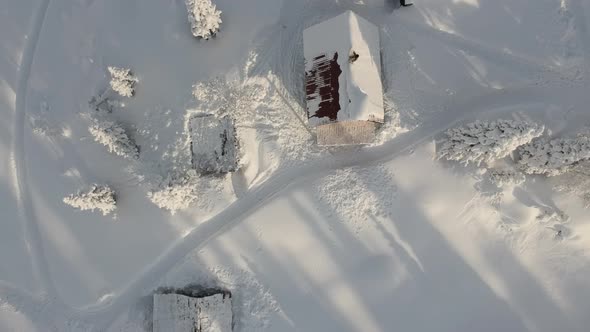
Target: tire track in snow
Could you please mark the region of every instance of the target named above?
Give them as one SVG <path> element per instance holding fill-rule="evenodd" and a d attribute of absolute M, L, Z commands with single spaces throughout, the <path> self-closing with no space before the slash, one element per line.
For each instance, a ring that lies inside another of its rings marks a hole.
<path fill-rule="evenodd" d="M 35 277 L 49 297 L 57 299 L 57 293 L 50 274 L 42 243 L 42 239 L 33 206 L 26 178 L 27 174 L 26 160 L 24 143 L 25 135 L 26 97 L 31 69 L 35 55 L 37 45 L 50 0 L 41 0 L 33 16 L 30 30 L 27 38 L 18 72 L 17 87 L 16 91 L 15 120 L 12 133 L 13 139 L 11 146 L 11 156 L 12 170 L 15 180 L 15 191 L 17 195 L 18 208 L 21 219 L 26 246 L 31 257 L 32 266 Z"/>
<path fill-rule="evenodd" d="M 448 128 L 470 117 L 502 107 L 522 103 L 523 99 L 549 101 L 558 94 L 551 90 L 551 86 L 547 87 L 526 86 L 519 88 L 494 91 L 466 101 L 442 114 L 434 117 L 422 126 L 380 146 L 365 148 L 359 151 L 347 152 L 330 156 L 326 159 L 313 161 L 299 168 L 280 172 L 263 184 L 245 193 L 244 197 L 232 204 L 225 210 L 201 224 L 184 237 L 180 239 L 148 266 L 132 281 L 111 298 L 83 308 L 74 308 L 64 305 L 57 296 L 43 251 L 40 233 L 32 207 L 25 176 L 24 142 L 25 102 L 28 80 L 37 42 L 49 1 L 43 0 L 36 13 L 32 32 L 27 42 L 19 75 L 17 94 L 17 120 L 15 126 L 15 140 L 13 144 L 15 171 L 18 181 L 19 207 L 24 214 L 25 235 L 34 261 L 35 270 L 56 307 L 55 313 L 70 320 L 90 321 L 94 320 L 99 325 L 96 330 L 104 330 L 119 314 L 127 309 L 138 297 L 156 287 L 159 280 L 190 252 L 200 249 L 216 238 L 234 227 L 278 194 L 299 183 L 319 178 L 336 169 L 362 165 L 370 165 L 390 160 L 428 141 Z M 492 60 L 498 56 L 502 57 L 501 63 L 523 66 L 532 70 L 548 69 L 545 65 L 523 58 L 488 48 L 457 36 L 441 31 L 444 36 L 443 40 L 453 44 L 485 55 Z M 432 34 L 432 30 L 419 27 L 425 34 Z M 35 305 L 35 299 L 29 299 L 31 307 Z"/>
<path fill-rule="evenodd" d="M 333 155 L 320 160 L 316 160 L 298 168 L 281 171 L 268 181 L 249 191 L 240 199 L 215 216 L 204 222 L 174 244 L 151 264 L 145 268 L 139 276 L 106 302 L 89 306 L 75 314 L 81 320 L 93 320 L 100 324 L 96 329 L 101 331 L 107 328 L 115 318 L 141 296 L 158 286 L 158 281 L 189 253 L 202 248 L 217 237 L 230 230 L 280 193 L 300 183 L 317 179 L 337 169 L 355 166 L 371 165 L 391 160 L 432 139 L 437 135 L 460 122 L 500 108 L 531 102 L 552 102 L 556 96 L 562 96 L 569 88 L 549 84 L 545 86 L 524 86 L 512 89 L 497 90 L 465 101 L 451 109 L 435 116 L 426 124 L 410 132 L 402 134 L 391 141 L 381 145 Z"/>
<path fill-rule="evenodd" d="M 59 309 L 53 306 L 50 301 L 46 301 L 42 298 L 38 298 L 31 294 L 21 289 L 3 281 L 0 281 L 0 306 L 7 305 L 10 309 L 23 314 L 40 330 L 42 329 L 49 329 L 54 326 L 53 322 L 57 320 Z"/>

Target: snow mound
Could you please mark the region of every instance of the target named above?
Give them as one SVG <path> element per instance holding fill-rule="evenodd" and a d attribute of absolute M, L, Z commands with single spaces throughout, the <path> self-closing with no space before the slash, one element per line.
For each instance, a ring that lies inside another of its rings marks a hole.
<path fill-rule="evenodd" d="M 524 121 L 510 120 L 497 120 L 492 122 L 476 121 L 463 127 L 449 129 L 446 133 L 447 137 L 441 142 L 440 147 L 437 152 L 439 159 L 444 159 L 458 161 L 464 164 L 474 163 L 479 166 L 483 163 L 489 164 L 507 156 L 518 147 L 531 141 L 542 134 L 544 130 L 544 126 L 534 123 Z"/>
<path fill-rule="evenodd" d="M 139 81 L 132 73 L 130 69 L 109 66 L 108 70 L 111 76 L 110 87 L 116 92 L 120 95 L 124 97 L 132 97 L 134 94 L 134 89 L 135 83 Z"/>
<path fill-rule="evenodd" d="M 188 17 L 191 27 L 192 34 L 196 37 L 202 38 L 206 40 L 215 35 L 218 31 L 222 22 L 221 17 L 221 11 L 216 9 L 216 6 L 209 0 L 185 0 L 188 12 Z"/>
<path fill-rule="evenodd" d="M 316 200 L 323 204 L 323 208 L 327 209 L 329 214 L 335 213 L 343 222 L 348 223 L 357 232 L 361 231 L 365 226 L 370 217 L 385 217 L 390 214 L 396 194 L 396 188 L 393 184 L 387 185 L 393 176 L 386 168 L 380 167 L 360 168 L 355 167 L 347 169 L 338 170 L 322 179 L 317 185 L 315 194 Z"/>
<path fill-rule="evenodd" d="M 128 136 L 124 128 L 119 124 L 115 122 L 107 120 L 99 120 L 95 119 L 93 124 L 88 129 L 96 142 L 106 146 L 109 152 L 122 157 L 130 159 L 137 159 L 139 156 L 139 151 L 137 146 L 133 140 Z"/>
<path fill-rule="evenodd" d="M 80 192 L 68 196 L 63 199 L 64 203 L 80 210 L 99 210 L 105 216 L 112 212 L 116 209 L 116 196 L 114 191 L 109 186 L 93 184 L 90 189 L 84 192 Z"/>
<path fill-rule="evenodd" d="M 162 183 L 158 189 L 148 192 L 148 197 L 154 204 L 160 208 L 169 210 L 173 216 L 177 211 L 187 209 L 198 200 L 199 196 L 196 174 L 194 172 L 190 172 L 182 176 L 173 176 L 169 175 Z"/>
<path fill-rule="evenodd" d="M 575 138 L 541 139 L 533 141 L 528 144 L 521 146 L 518 150 L 519 159 L 518 162 L 519 167 L 527 174 L 539 174 L 549 176 L 554 176 L 562 174 L 568 171 L 575 165 L 581 161 L 590 159 L 590 136 L 581 135 Z"/>

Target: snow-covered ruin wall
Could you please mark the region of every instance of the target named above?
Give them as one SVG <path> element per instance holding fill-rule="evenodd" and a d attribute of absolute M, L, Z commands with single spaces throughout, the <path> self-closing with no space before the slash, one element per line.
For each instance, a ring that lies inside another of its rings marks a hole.
<path fill-rule="evenodd" d="M 219 293 L 208 297 L 196 298 L 178 294 L 154 294 L 153 328 L 153 332 L 184 332 L 188 331 L 195 332 L 232 332 L 232 316 L 231 295 Z"/>
<path fill-rule="evenodd" d="M 224 173 L 236 171 L 238 167 L 238 154 L 235 128 L 232 120 L 228 117 L 219 119 L 211 115 L 195 116 L 190 119 L 190 127 L 192 158 L 193 167 L 200 173 Z"/>

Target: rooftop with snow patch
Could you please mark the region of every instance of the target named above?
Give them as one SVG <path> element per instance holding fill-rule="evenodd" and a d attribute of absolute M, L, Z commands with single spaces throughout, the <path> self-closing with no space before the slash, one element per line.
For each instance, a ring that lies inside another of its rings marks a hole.
<path fill-rule="evenodd" d="M 304 48 L 306 81 L 307 111 L 310 124 L 315 127 L 335 122 L 352 121 L 368 121 L 382 123 L 384 118 L 382 81 L 381 76 L 379 31 L 376 26 L 363 18 L 350 11 L 308 28 L 304 32 Z M 355 124 L 353 130 L 347 131 L 347 135 L 355 136 L 356 129 L 362 128 L 361 136 L 366 136 L 366 130 L 373 131 L 374 126 L 366 126 Z M 343 132 L 330 130 L 329 133 Z M 318 144 L 323 141 L 319 137 Z M 331 140 L 337 144 L 339 140 Z M 340 143 L 346 143 L 346 139 Z"/>

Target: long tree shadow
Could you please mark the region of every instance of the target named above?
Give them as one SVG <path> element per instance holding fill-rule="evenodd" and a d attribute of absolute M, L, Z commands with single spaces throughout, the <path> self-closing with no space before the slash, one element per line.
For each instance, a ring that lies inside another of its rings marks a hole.
<path fill-rule="evenodd" d="M 431 315 L 432 320 L 418 320 L 422 322 L 437 322 L 437 330 L 520 331 L 529 329 L 551 331 L 561 330 L 565 331 L 574 330 L 572 324 L 530 272 L 519 262 L 515 259 L 514 254 L 500 245 L 494 246 L 495 250 L 484 250 L 484 256 L 504 285 L 508 298 L 500 297 L 482 278 L 479 271 L 470 266 L 456 249 L 452 248 L 448 241 L 423 213 L 415 198 L 419 196 L 398 187 L 396 199 L 389 212 L 389 218 L 375 221 L 382 224 L 379 228 L 394 250 L 399 250 L 400 245 L 395 236 L 386 230 L 388 223 L 392 223 L 401 239 L 410 246 L 424 269 L 424 273 L 411 261 L 406 265 L 412 268 L 413 280 L 418 287 L 405 293 L 408 301 L 403 303 L 402 310 L 411 316 L 412 312 L 408 308 L 420 308 L 419 315 L 424 318 Z M 375 198 L 382 199 L 383 186 L 395 188 L 390 175 L 377 168 L 383 181 L 377 188 L 371 180 L 366 182 L 367 189 L 375 193 Z M 427 324 L 416 330 L 429 329 Z M 415 306 L 407 305 L 414 302 Z"/>
<path fill-rule="evenodd" d="M 330 227 L 336 234 L 328 235 L 325 228 L 317 227 L 324 221 L 312 213 L 292 195 L 289 199 L 289 204 L 298 215 L 297 220 L 302 222 L 300 226 L 313 235 L 313 243 L 319 243 L 323 245 L 321 250 L 314 253 L 314 257 L 302 264 L 306 257 L 285 248 L 276 248 L 266 247 L 258 252 L 255 263 L 251 258 L 242 256 L 242 258 L 259 279 L 270 286 L 273 294 L 279 303 L 283 312 L 292 321 L 296 321 L 296 330 L 314 331 L 327 330 L 354 331 L 359 329 L 358 323 L 345 311 L 341 307 L 350 304 L 339 303 L 336 299 L 343 295 L 351 296 L 360 302 L 352 305 L 360 307 L 374 324 L 365 327 L 367 331 L 380 330 L 389 330 L 386 326 L 380 325 L 366 308 L 363 294 L 358 293 L 352 285 L 345 285 L 347 280 L 330 279 L 319 281 L 323 276 L 321 272 L 309 270 L 311 265 L 318 264 L 315 268 L 319 271 L 332 268 L 331 278 L 338 278 L 348 273 L 357 257 L 348 256 L 346 251 L 353 247 L 354 256 L 367 256 L 371 254 L 358 242 L 352 238 L 336 224 Z M 252 241 L 258 241 L 251 235 Z M 339 295 L 337 289 L 343 289 Z"/>
<path fill-rule="evenodd" d="M 525 330 L 525 326 L 520 319 L 461 258 L 422 214 L 418 212 L 412 213 L 404 212 L 403 219 L 413 221 L 411 229 L 398 226 L 400 235 L 416 251 L 420 264 L 416 264 L 416 258 L 407 253 L 407 249 L 399 250 L 402 246 L 388 233 L 383 234 L 390 243 L 399 262 L 389 253 L 380 253 L 375 248 L 370 249 L 360 240 L 353 235 L 342 220 L 338 220 L 334 207 L 324 205 L 316 202 L 314 210 L 319 211 L 323 217 L 319 219 L 309 212 L 307 207 L 291 199 L 293 208 L 307 224 L 320 243 L 326 243 L 324 248 L 329 258 L 329 262 L 338 268 L 338 278 L 329 282 L 334 283 L 345 283 L 357 293 L 358 305 L 370 314 L 371 319 L 378 330 L 387 331 L 393 326 L 401 326 L 402 330 L 482 330 L 497 331 L 499 321 L 503 330 Z M 408 203 L 412 200 L 408 198 L 391 209 L 412 210 L 419 211 L 418 207 Z M 327 236 L 323 223 L 328 223 L 333 236 L 338 239 L 337 244 L 330 246 L 332 236 Z M 303 275 L 298 278 L 309 279 L 304 272 L 291 270 L 287 275 Z M 326 310 L 336 311 L 333 315 L 346 315 L 326 306 Z M 401 279 L 396 274 L 409 275 Z M 313 289 L 321 295 L 323 289 Z M 408 221 L 405 226 L 411 226 Z"/>

